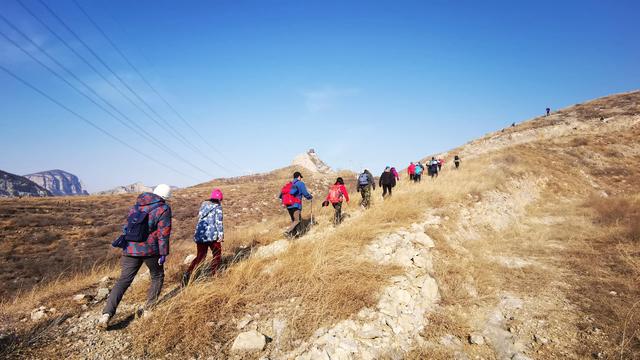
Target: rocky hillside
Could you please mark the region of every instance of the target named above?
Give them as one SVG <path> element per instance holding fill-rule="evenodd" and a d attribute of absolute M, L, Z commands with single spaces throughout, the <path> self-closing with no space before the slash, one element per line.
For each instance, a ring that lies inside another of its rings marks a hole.
<path fill-rule="evenodd" d="M 60 170 L 50 170 L 41 172 L 30 174 L 24 176 L 50 192 L 55 196 L 89 195 L 88 193 L 83 187 L 82 183 L 76 175 Z"/>
<path fill-rule="evenodd" d="M 292 162 L 291 166 L 299 166 L 314 172 L 326 174 L 332 173 L 333 171 L 325 162 L 321 160 L 317 154 L 314 149 L 310 149 L 305 153 L 297 155 Z"/>
<path fill-rule="evenodd" d="M 489 134 L 442 155 L 447 161 L 440 176 L 414 184 L 401 181 L 390 199 L 383 200 L 379 191 L 374 192 L 374 204 L 367 211 L 356 206 L 358 193 L 344 209 L 348 216 L 340 226 L 331 226 L 332 210 L 305 203 L 306 232 L 299 240 L 282 237 L 287 215 L 275 209 L 277 191 L 294 168 L 261 175 L 214 181 L 234 202 L 225 203 L 227 232 L 223 246 L 224 270 L 212 277 L 205 270 L 186 289 L 178 286 L 185 259 L 195 251 L 189 238 L 193 229 L 193 211 L 213 184 L 205 184 L 176 192 L 175 239 L 167 265 L 163 297 L 148 317 L 135 318 L 135 308 L 144 301 L 150 275 L 143 270 L 125 297 L 108 331 L 94 329 L 106 296 L 112 288 L 119 269 L 109 264 L 37 287 L 34 291 L 0 304 L 2 355 L 19 358 L 272 359 L 640 359 L 640 261 L 640 142 L 640 91 L 593 100 Z M 323 196 L 332 177 L 313 172 L 305 177 L 314 193 Z M 2 228 L 15 228 L 19 208 L 0 201 Z M 76 201 L 68 206 L 69 217 L 88 223 L 97 220 Z M 109 210 L 118 196 L 105 201 L 104 214 L 123 211 L 131 197 L 122 196 L 117 211 Z M 50 199 L 28 199 L 29 209 L 51 210 Z M 463 162 L 459 171 L 450 166 L 452 154 L 460 154 Z M 31 250 L 27 245 L 14 246 L 12 257 Z M 86 229 L 85 223 L 56 227 Z"/>
<path fill-rule="evenodd" d="M 109 195 L 130 194 L 138 194 L 144 192 L 149 192 L 154 191 L 152 187 L 147 186 L 140 182 L 135 183 L 123 186 L 119 186 L 112 189 L 107 190 L 94 193 L 94 195 Z"/>
<path fill-rule="evenodd" d="M 51 196 L 51 193 L 46 189 L 42 187 L 30 180 L 24 177 L 6 172 L 0 170 L 0 197 L 14 197 L 33 196 L 38 197 L 47 196 Z"/>

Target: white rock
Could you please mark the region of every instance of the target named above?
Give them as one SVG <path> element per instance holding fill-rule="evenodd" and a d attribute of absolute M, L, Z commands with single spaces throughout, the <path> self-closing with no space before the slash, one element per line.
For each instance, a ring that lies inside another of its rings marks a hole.
<path fill-rule="evenodd" d="M 535 334 L 534 336 L 534 340 L 538 343 L 543 344 L 543 345 L 548 343 L 549 341 L 549 339 L 538 334 Z"/>
<path fill-rule="evenodd" d="M 97 291 L 95 299 L 96 302 L 99 302 L 107 298 L 109 293 L 109 289 L 105 287 L 101 288 L 100 287 Z"/>
<path fill-rule="evenodd" d="M 73 296 L 72 300 L 79 304 L 84 304 L 88 303 L 91 299 L 91 296 L 86 294 L 77 294 Z"/>
<path fill-rule="evenodd" d="M 463 345 L 461 340 L 455 336 L 451 334 L 447 334 L 443 336 L 442 336 L 440 340 L 440 344 L 446 347 L 453 348 L 459 348 Z"/>
<path fill-rule="evenodd" d="M 183 262 L 183 265 L 190 265 L 192 261 L 196 258 L 196 255 L 194 254 L 190 254 L 186 256 Z"/>
<path fill-rule="evenodd" d="M 428 268 L 429 266 L 429 262 L 427 258 L 419 254 L 415 256 L 412 259 L 414 265 L 420 268 Z"/>
<path fill-rule="evenodd" d="M 365 324 L 360 330 L 358 333 L 358 337 L 365 339 L 372 339 L 379 338 L 384 336 L 384 333 L 380 328 L 376 327 L 371 324 Z"/>
<path fill-rule="evenodd" d="M 428 248 L 432 248 L 436 246 L 435 245 L 433 239 L 431 238 L 423 232 L 421 232 L 415 234 L 414 241 L 415 242 L 423 246 Z"/>
<path fill-rule="evenodd" d="M 266 337 L 262 334 L 255 330 L 240 333 L 235 339 L 230 350 L 233 352 L 256 352 L 261 351 L 265 348 L 266 344 Z"/>
<path fill-rule="evenodd" d="M 46 308 L 42 307 L 33 310 L 30 315 L 32 321 L 38 321 L 44 318 L 46 318 L 47 314 L 46 313 Z"/>
<path fill-rule="evenodd" d="M 482 345 L 485 343 L 484 338 L 481 334 L 473 333 L 469 335 L 469 342 L 472 344 L 478 345 Z"/>
<path fill-rule="evenodd" d="M 510 358 L 513 360 L 531 360 L 531 358 L 527 356 L 520 352 L 516 353 Z"/>
<path fill-rule="evenodd" d="M 435 280 L 431 277 L 427 277 L 421 287 L 421 294 L 425 300 L 433 303 L 439 300 L 439 292 L 437 284 Z"/>

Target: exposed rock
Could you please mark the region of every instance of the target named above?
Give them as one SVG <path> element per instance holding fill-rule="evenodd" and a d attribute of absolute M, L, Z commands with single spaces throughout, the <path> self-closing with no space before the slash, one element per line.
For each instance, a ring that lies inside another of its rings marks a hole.
<path fill-rule="evenodd" d="M 122 186 L 118 186 L 114 188 L 108 190 L 102 191 L 95 193 L 95 195 L 107 195 L 128 194 L 132 193 L 137 194 L 144 192 L 152 192 L 153 188 L 145 185 L 141 182 L 137 182 L 132 184 Z"/>
<path fill-rule="evenodd" d="M 251 315 L 248 314 L 239 320 L 236 326 L 238 330 L 240 330 L 244 328 L 250 323 L 254 320 L 253 319 Z"/>
<path fill-rule="evenodd" d="M 265 348 L 266 344 L 266 337 L 262 334 L 255 330 L 240 333 L 235 339 L 230 350 L 233 352 L 256 352 L 261 351 Z"/>
<path fill-rule="evenodd" d="M 190 265 L 192 261 L 196 258 L 196 255 L 194 254 L 190 254 L 186 256 L 183 262 L 183 265 Z"/>
<path fill-rule="evenodd" d="M 545 337 L 538 334 L 535 334 L 534 336 L 534 340 L 538 343 L 545 345 L 546 344 L 549 342 L 549 339 Z"/>
<path fill-rule="evenodd" d="M 33 310 L 32 309 L 30 316 L 31 320 L 35 322 L 40 320 L 44 318 L 46 318 L 47 314 L 46 311 L 46 307 L 42 306 L 38 308 Z"/>
<path fill-rule="evenodd" d="M 38 197 L 51 196 L 52 194 L 46 189 L 27 178 L 6 172 L 0 170 L 0 197 Z"/>
<path fill-rule="evenodd" d="M 474 333 L 469 335 L 469 343 L 471 344 L 478 345 L 482 345 L 485 343 L 484 338 L 481 334 Z"/>
<path fill-rule="evenodd" d="M 75 294 L 72 299 L 77 303 L 80 304 L 86 304 L 91 301 L 92 297 L 90 295 L 84 294 Z"/>
<path fill-rule="evenodd" d="M 462 341 L 457 337 L 451 334 L 447 334 L 443 336 L 442 336 L 440 340 L 440 344 L 446 347 L 451 348 L 461 348 L 463 345 Z"/>
<path fill-rule="evenodd" d="M 258 258 L 264 258 L 277 255 L 283 252 L 288 248 L 290 244 L 287 240 L 282 239 L 274 242 L 268 245 L 262 246 L 255 251 L 254 256 Z"/>
<path fill-rule="evenodd" d="M 50 170 L 26 175 L 23 177 L 25 177 L 51 192 L 54 196 L 87 195 L 89 194 L 84 188 L 82 183 L 77 176 L 62 170 Z"/>
<path fill-rule="evenodd" d="M 297 155 L 294 159 L 292 163 L 293 166 L 300 166 L 305 168 L 313 172 L 318 173 L 333 173 L 333 170 L 325 163 L 319 158 L 314 149 L 309 149 L 306 153 Z"/>
<path fill-rule="evenodd" d="M 109 288 L 107 288 L 103 287 L 98 289 L 94 300 L 95 302 L 99 302 L 107 298 L 109 294 L 110 291 Z"/>

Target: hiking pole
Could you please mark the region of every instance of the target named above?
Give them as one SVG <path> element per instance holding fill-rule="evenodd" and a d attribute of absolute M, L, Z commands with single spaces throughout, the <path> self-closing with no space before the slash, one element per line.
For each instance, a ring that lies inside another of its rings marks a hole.
<path fill-rule="evenodd" d="M 314 222 L 313 209 L 313 198 L 309 201 L 311 201 L 311 207 L 310 222 L 311 220 L 310 224 L 310 227 L 313 226 Z"/>

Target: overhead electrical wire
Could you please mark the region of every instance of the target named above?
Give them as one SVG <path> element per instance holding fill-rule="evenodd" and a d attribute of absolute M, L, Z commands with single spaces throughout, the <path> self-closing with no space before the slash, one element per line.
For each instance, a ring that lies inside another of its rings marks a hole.
<path fill-rule="evenodd" d="M 108 65 L 104 59 L 79 36 L 55 11 L 42 0 L 38 0 L 47 11 L 85 48 L 91 53 L 93 57 L 105 67 L 128 91 L 132 93 L 137 100 L 141 103 L 159 119 L 163 122 L 166 127 L 170 129 L 173 134 L 178 140 L 198 154 L 206 158 L 214 164 L 227 172 L 231 172 L 228 168 L 213 159 L 187 139 L 160 114 L 129 85 L 112 67 Z"/>
<path fill-rule="evenodd" d="M 73 2 L 80 11 L 87 19 L 107 41 L 120 56 L 133 70 L 142 80 L 183 123 L 188 127 L 206 144 L 212 149 L 240 170 L 242 170 L 241 167 L 214 146 L 196 130 L 186 118 L 179 112 L 176 109 L 147 79 L 142 73 L 129 59 L 120 48 L 95 20 L 88 13 L 80 4 L 77 0 L 73 0 Z"/>
<path fill-rule="evenodd" d="M 7 34 L 0 30 L 0 35 L 34 61 L 47 70 L 68 86 L 90 101 L 119 122 L 126 127 L 142 136 L 147 140 L 162 150 L 167 152 L 189 165 L 208 176 L 211 176 L 207 171 L 199 167 L 172 150 L 168 148 L 160 146 L 159 140 L 149 134 L 143 129 L 133 122 L 138 129 L 134 129 L 133 126 L 122 120 L 92 98 L 83 92 L 57 72 L 34 56 L 21 45 L 10 38 Z M 123 115 L 131 121 L 132 120 L 123 114 L 96 92 L 88 85 L 46 52 L 36 43 L 2 15 L 0 14 L 1 19 L 24 37 L 41 52 L 64 70 L 77 81 L 84 85 L 91 92 L 113 108 L 119 113 Z"/>
<path fill-rule="evenodd" d="M 50 101 L 73 115 L 97 130 L 113 140 L 141 155 L 149 160 L 178 174 L 196 180 L 198 180 L 190 175 L 172 167 L 158 160 L 142 151 L 134 147 L 93 122 L 85 117 L 76 112 L 37 87 L 13 72 L 1 64 L 0 65 L 0 70 L 2 70 L 11 77 L 39 94 Z"/>

